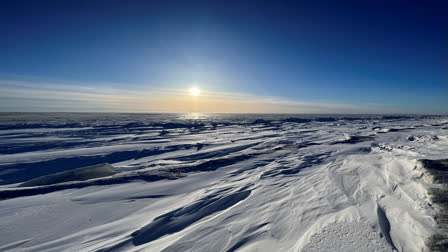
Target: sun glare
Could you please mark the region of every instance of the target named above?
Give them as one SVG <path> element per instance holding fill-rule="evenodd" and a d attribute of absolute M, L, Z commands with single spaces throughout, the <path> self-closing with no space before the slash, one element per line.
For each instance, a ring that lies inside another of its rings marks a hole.
<path fill-rule="evenodd" d="M 194 87 L 189 90 L 191 95 L 196 96 L 198 96 L 200 93 L 200 89 L 196 87 Z"/>

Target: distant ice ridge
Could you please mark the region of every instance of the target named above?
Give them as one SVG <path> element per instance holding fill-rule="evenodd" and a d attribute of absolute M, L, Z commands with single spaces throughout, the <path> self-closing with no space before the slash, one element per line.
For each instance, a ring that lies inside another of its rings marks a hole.
<path fill-rule="evenodd" d="M 440 116 L 256 115 L 220 115 L 68 114 L 0 114 L 0 227 L 0 251 L 386 251 L 447 251 L 446 164 L 448 145 L 448 119 Z"/>

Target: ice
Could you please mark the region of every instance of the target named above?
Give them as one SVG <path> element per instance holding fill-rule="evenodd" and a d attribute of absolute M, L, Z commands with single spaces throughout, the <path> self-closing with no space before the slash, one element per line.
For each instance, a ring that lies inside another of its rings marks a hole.
<path fill-rule="evenodd" d="M 148 114 L 9 114 L 0 114 L 0 251 L 271 251 L 443 251 L 446 247 L 446 164 L 448 145 L 448 118 L 439 116 L 261 115 L 204 114 L 199 116 Z"/>

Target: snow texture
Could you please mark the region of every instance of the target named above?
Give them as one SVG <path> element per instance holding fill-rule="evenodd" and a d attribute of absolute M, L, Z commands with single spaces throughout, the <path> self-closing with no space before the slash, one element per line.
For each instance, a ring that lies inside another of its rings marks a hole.
<path fill-rule="evenodd" d="M 211 114 L 155 114 L 1 113 L 0 118 L 0 237 L 0 251 L 395 251 L 446 251 L 448 242 L 447 181 L 448 121 L 446 117 L 432 116 L 269 115 Z"/>

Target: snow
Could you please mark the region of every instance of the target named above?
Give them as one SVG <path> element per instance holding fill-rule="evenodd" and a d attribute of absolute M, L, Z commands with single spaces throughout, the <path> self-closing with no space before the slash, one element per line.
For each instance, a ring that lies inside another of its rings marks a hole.
<path fill-rule="evenodd" d="M 313 235 L 302 251 L 310 252 L 331 251 L 336 248 L 340 251 L 353 252 L 362 252 L 379 251 L 377 252 L 394 251 L 385 240 L 381 238 L 378 233 L 371 231 L 373 228 L 366 223 L 360 222 L 341 222 L 337 223 L 334 223 L 327 226 L 321 227 L 320 233 Z M 364 243 L 360 243 L 360 241 L 367 241 Z"/>
<path fill-rule="evenodd" d="M 19 185 L 22 187 L 39 186 L 55 184 L 62 183 L 70 181 L 83 181 L 96 178 L 102 177 L 106 177 L 115 174 L 114 169 L 111 165 L 106 163 L 104 164 L 100 164 L 98 165 L 79 168 L 72 170 L 47 175 L 30 180 Z"/>
<path fill-rule="evenodd" d="M 0 123 L 0 205 L 0 250 L 7 251 L 305 251 L 430 251 L 430 239 L 441 232 L 436 217 L 444 210 L 434 202 L 434 173 L 429 173 L 420 159 L 445 160 L 448 147 L 448 121 L 443 117 L 328 116 L 296 115 L 189 115 L 89 114 L 28 114 L 28 119 L 2 113 Z"/>

